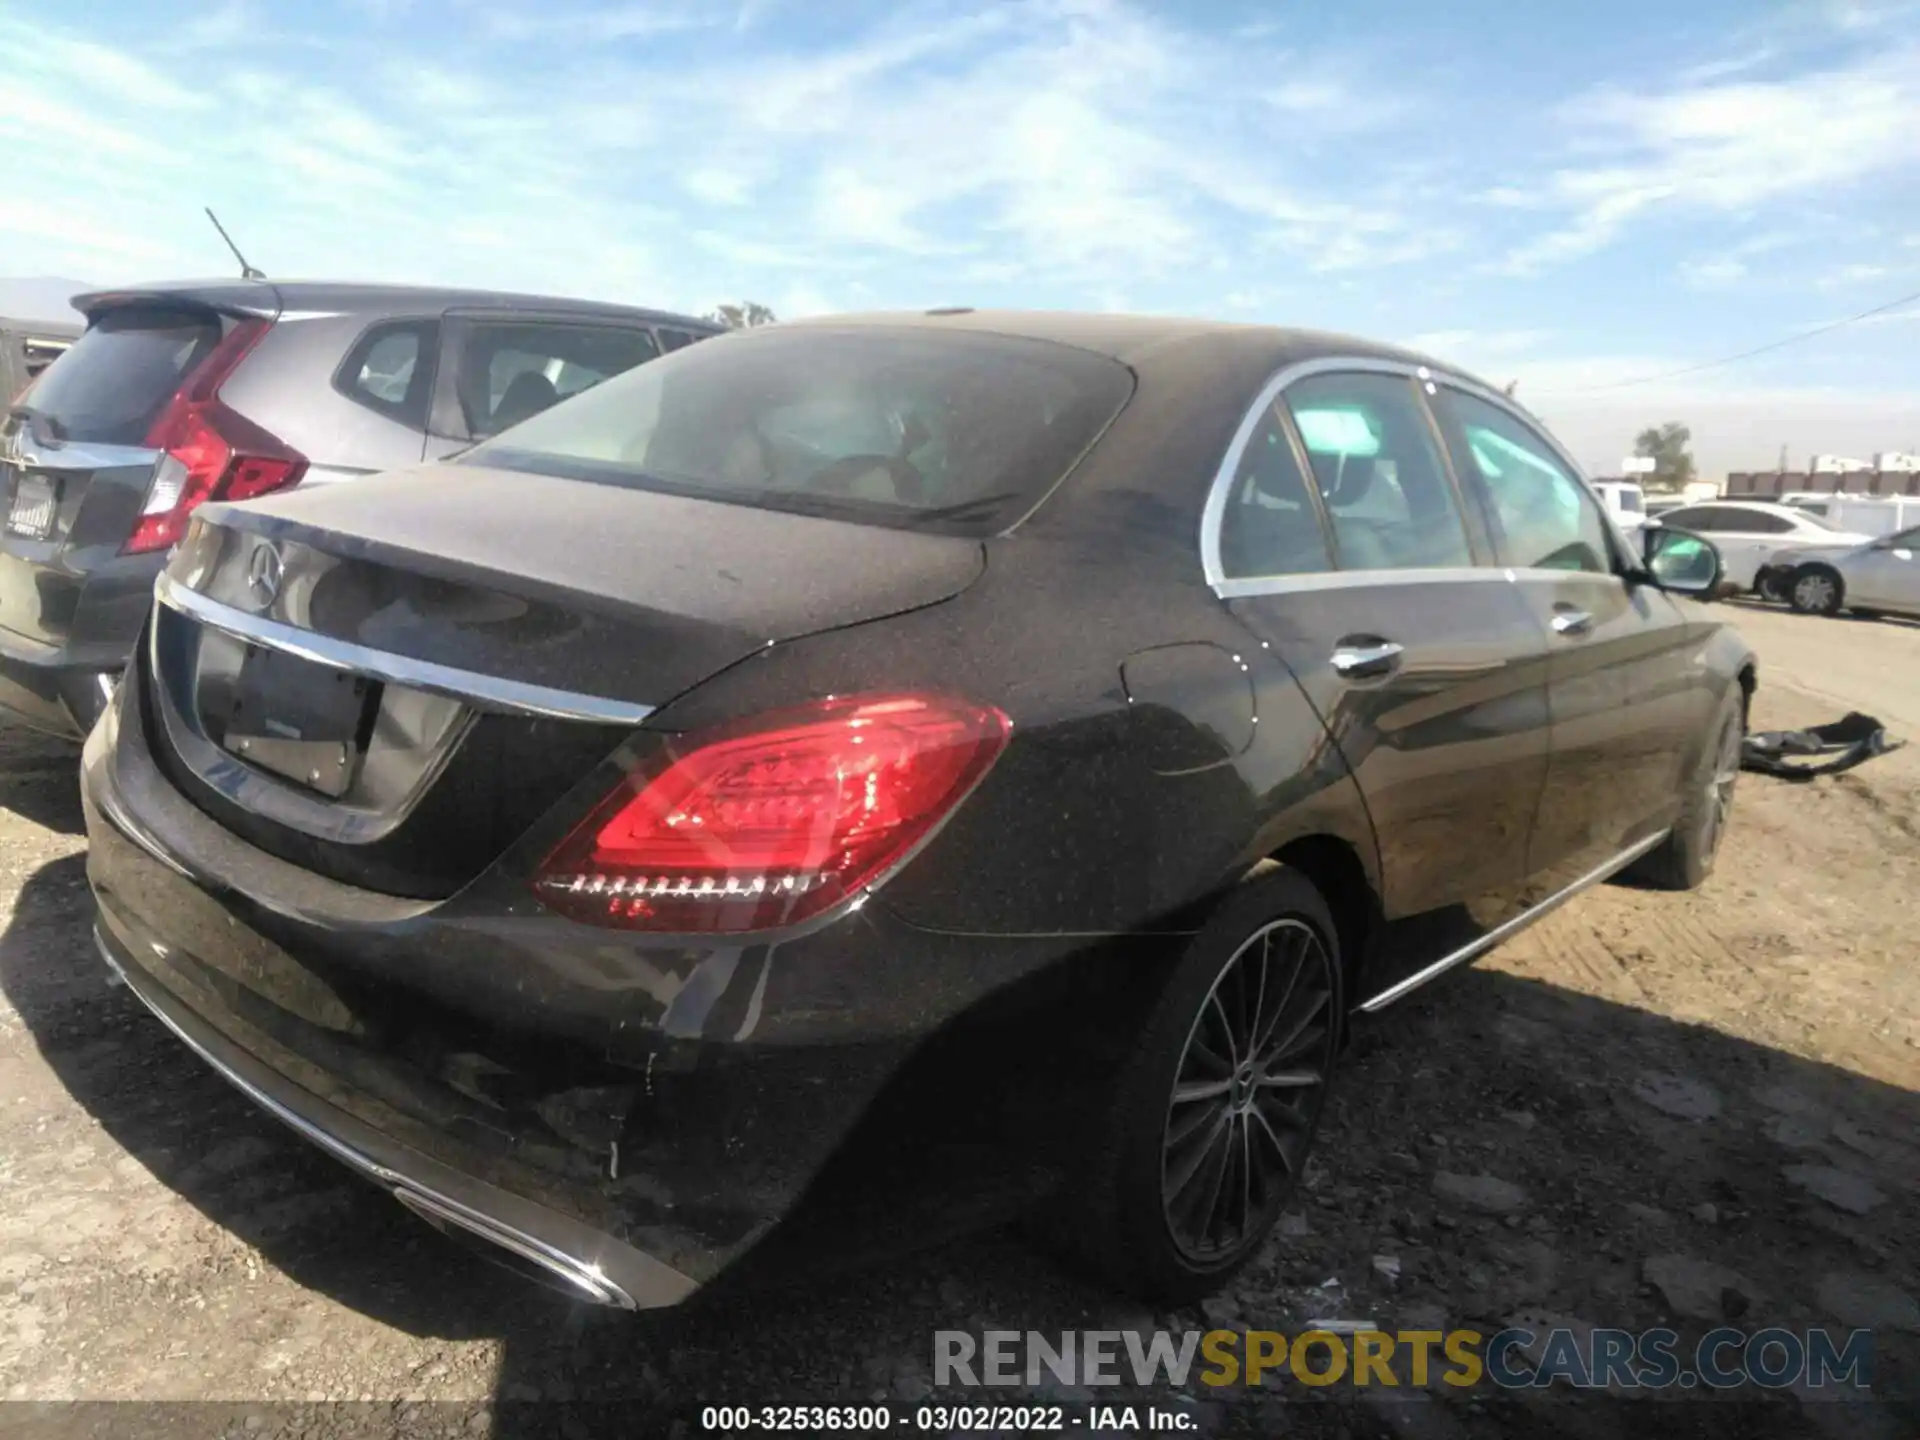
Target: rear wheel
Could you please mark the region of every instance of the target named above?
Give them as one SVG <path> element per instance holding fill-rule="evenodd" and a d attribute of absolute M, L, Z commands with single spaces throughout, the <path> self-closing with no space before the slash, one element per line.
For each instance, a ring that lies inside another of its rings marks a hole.
<path fill-rule="evenodd" d="M 1797 613 L 1831 616 L 1841 608 L 1844 595 L 1844 587 L 1840 575 L 1830 567 L 1816 564 L 1803 566 L 1792 574 L 1788 587 L 1788 602 Z"/>
<path fill-rule="evenodd" d="M 1258 1252 L 1303 1172 L 1336 1061 L 1345 997 L 1337 934 L 1325 900 L 1303 874 L 1284 868 L 1257 876 L 1229 895 L 1181 957 L 1121 1070 L 1098 1155 L 1062 1216 L 1071 1248 L 1114 1286 L 1158 1303 L 1181 1304 L 1219 1289 Z"/>
<path fill-rule="evenodd" d="M 1713 736 L 1694 778 L 1687 786 L 1682 811 L 1672 830 L 1660 845 L 1630 867 L 1629 876 L 1658 889 L 1685 890 L 1696 888 L 1710 876 L 1729 821 L 1745 731 L 1745 693 L 1737 685 L 1717 715 Z"/>

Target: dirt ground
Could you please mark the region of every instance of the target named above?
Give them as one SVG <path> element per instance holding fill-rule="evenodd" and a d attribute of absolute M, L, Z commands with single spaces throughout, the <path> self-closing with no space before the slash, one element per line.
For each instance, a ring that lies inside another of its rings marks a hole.
<path fill-rule="evenodd" d="M 1877 1404 L 1856 1407 L 1786 1390 L 1739 1410 L 1692 1394 L 1648 1400 L 1279 1388 L 1157 1397 L 1210 1434 L 1445 1437 L 1487 1434 L 1913 1437 L 1920 1426 L 1920 946 L 1920 743 L 1841 779 L 1800 787 L 1744 776 L 1719 875 L 1686 897 L 1603 886 L 1483 960 L 1360 1027 L 1303 1193 L 1265 1257 L 1205 1313 L 1155 1316 L 1086 1287 L 1010 1235 L 989 1235 L 821 1289 L 633 1318 L 584 1311 L 478 1264 L 231 1093 L 104 975 L 92 953 L 72 752 L 8 731 L 0 746 L 0 1398 L 231 1402 L 216 1407 L 0 1407 L 0 1426 L 151 1433 L 557 1433 L 694 1434 L 701 1404 L 925 1398 L 935 1330 L 1261 1326 L 1291 1331 L 1330 1313 L 1396 1326 L 1614 1325 L 1870 1326 Z M 1762 656 L 1756 727 L 1811 723 L 1860 707 L 1920 740 L 1920 626 L 1739 610 L 1738 622 Z"/>

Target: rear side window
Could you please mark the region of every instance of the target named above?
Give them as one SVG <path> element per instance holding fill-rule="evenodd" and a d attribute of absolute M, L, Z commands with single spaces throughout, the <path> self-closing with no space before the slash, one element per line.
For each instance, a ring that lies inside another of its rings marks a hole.
<path fill-rule="evenodd" d="M 40 377 L 27 403 L 30 409 L 64 439 L 84 443 L 141 445 L 178 387 L 221 340 L 223 326 L 212 312 L 128 306 L 107 311 Z"/>
<path fill-rule="evenodd" d="M 1771 534 L 1792 533 L 1797 528 L 1791 519 L 1786 517 L 1764 512 L 1751 512 L 1742 518 L 1747 522 L 1743 527 L 1752 533 Z"/>
<path fill-rule="evenodd" d="M 507 322 L 476 322 L 468 326 L 460 360 L 459 400 L 471 435 L 492 436 L 535 415 L 563 399 L 571 398 L 660 355 L 660 346 L 650 331 L 613 326 Z"/>
<path fill-rule="evenodd" d="M 1332 567 L 1325 536 L 1305 480 L 1277 412 L 1270 406 L 1243 454 L 1221 519 L 1220 558 L 1224 578 L 1236 579 L 1324 572 Z"/>
<path fill-rule="evenodd" d="M 1726 531 L 1736 528 L 1729 520 L 1729 512 L 1721 507 L 1706 506 L 1671 510 L 1662 519 L 1671 527 L 1704 533 L 1713 533 Z"/>
<path fill-rule="evenodd" d="M 336 376 L 336 388 L 353 400 L 392 419 L 413 426 L 425 426 L 438 341 L 438 324 L 428 319 L 382 323 L 369 329 L 348 353 Z"/>
<path fill-rule="evenodd" d="M 632 371 L 468 454 L 463 461 L 915 529 L 986 535 L 1016 520 L 1046 495 L 1124 406 L 1132 393 L 1132 372 L 1107 357 L 1049 342 L 968 332 L 868 326 L 844 330 L 810 326 L 741 332 L 693 345 Z"/>
<path fill-rule="evenodd" d="M 700 338 L 687 331 L 663 328 L 655 332 L 664 351 L 669 352 L 683 348 Z"/>
<path fill-rule="evenodd" d="M 1644 505 L 1643 492 L 1630 488 L 1619 491 L 1619 507 L 1622 513 L 1633 514 L 1644 514 Z"/>
<path fill-rule="evenodd" d="M 1459 473 L 1478 476 L 1497 521 L 1497 541 L 1503 562 L 1517 566 L 1607 573 L 1611 568 L 1606 526 L 1598 505 L 1544 439 L 1508 411 L 1444 386 L 1434 400 L 1436 411 L 1451 430 Z"/>
<path fill-rule="evenodd" d="M 1340 569 L 1383 569 L 1471 566 L 1473 561 L 1461 516 L 1429 424 L 1406 378 L 1369 373 L 1309 375 L 1288 388 L 1283 397 L 1305 448 L 1334 533 Z"/>

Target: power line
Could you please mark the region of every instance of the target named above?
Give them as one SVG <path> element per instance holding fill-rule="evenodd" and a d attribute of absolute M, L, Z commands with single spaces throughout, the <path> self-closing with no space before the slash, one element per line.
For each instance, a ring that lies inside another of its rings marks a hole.
<path fill-rule="evenodd" d="M 1735 363 L 1828 333 L 1919 301 L 1920 292 L 1916 292 L 1849 317 L 1732 355 L 1671 370 L 1579 390 L 1558 392 L 1562 394 L 1590 394 L 1628 388 L 1689 375 Z"/>

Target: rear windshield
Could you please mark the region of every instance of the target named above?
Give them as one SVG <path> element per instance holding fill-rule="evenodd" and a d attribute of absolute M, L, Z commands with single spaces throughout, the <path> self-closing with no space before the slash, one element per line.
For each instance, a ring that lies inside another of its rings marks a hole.
<path fill-rule="evenodd" d="M 967 332 L 797 327 L 732 335 L 681 349 L 549 409 L 470 451 L 459 461 L 916 529 L 984 535 L 1011 524 L 1047 494 L 1132 395 L 1132 372 L 1108 357 L 1045 342 Z"/>
<path fill-rule="evenodd" d="M 142 445 L 157 418 L 185 377 L 219 343 L 222 331 L 218 319 L 211 313 L 124 306 L 104 313 L 42 376 L 24 403 L 60 438 L 76 442 Z"/>

